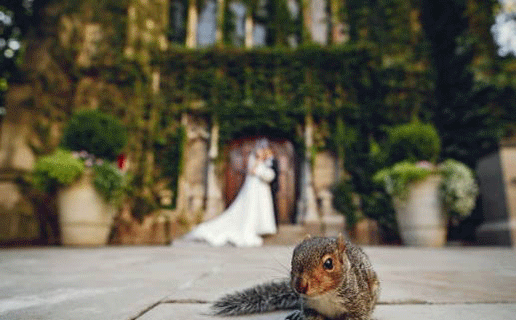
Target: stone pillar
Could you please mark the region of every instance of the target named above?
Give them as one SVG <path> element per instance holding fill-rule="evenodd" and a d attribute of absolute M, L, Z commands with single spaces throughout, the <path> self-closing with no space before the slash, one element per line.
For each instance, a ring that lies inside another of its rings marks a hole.
<path fill-rule="evenodd" d="M 179 178 L 177 206 L 177 212 L 190 222 L 188 223 L 197 223 L 202 215 L 205 203 L 206 189 L 206 169 L 208 161 L 208 139 L 210 136 L 203 118 L 190 115 L 185 112 L 182 116 L 182 124 L 186 132 L 186 139 L 184 147 L 184 153 L 182 156 L 183 167 Z"/>
<path fill-rule="evenodd" d="M 507 211 L 508 215 L 507 224 L 511 239 L 512 246 L 516 248 L 516 142 L 512 141 L 502 141 L 501 147 L 499 152 L 500 154 L 500 162 L 503 174 L 503 181 L 504 185 Z"/>
<path fill-rule="evenodd" d="M 198 8 L 196 4 L 196 0 L 189 0 L 188 3 L 187 23 L 186 46 L 188 48 L 195 48 L 197 45 L 197 31 L 198 17 L 199 13 L 198 12 Z"/>
<path fill-rule="evenodd" d="M 216 170 L 216 160 L 218 156 L 219 128 L 218 120 L 213 120 L 212 123 L 210 138 L 210 143 L 208 155 L 207 183 L 206 210 L 203 220 L 208 220 L 216 216 L 223 211 L 222 194 L 218 181 L 215 170 Z"/>
<path fill-rule="evenodd" d="M 35 161 L 35 157 L 28 143 L 31 132 L 31 125 L 34 115 L 23 104 L 28 101 L 32 93 L 32 85 L 13 85 L 7 93 L 6 102 L 6 109 L 0 115 L 0 242 L 18 240 L 30 240 L 39 238 L 39 223 L 32 204 L 29 198 L 20 187 L 17 180 L 20 176 L 32 171 Z"/>
<path fill-rule="evenodd" d="M 317 202 L 319 211 L 321 214 L 322 225 L 325 236 L 336 236 L 339 232 L 344 232 L 345 220 L 344 216 L 335 212 L 332 202 L 333 196 L 331 189 L 337 180 L 337 175 L 338 169 L 336 163 L 336 157 L 330 151 L 323 151 L 317 153 L 314 160 L 313 173 L 313 182 L 315 193 L 317 196 Z"/>
<path fill-rule="evenodd" d="M 516 140 L 508 139 L 501 140 L 499 151 L 495 152 L 480 159 L 477 164 L 476 171 L 479 181 L 479 189 L 482 202 L 483 222 L 476 230 L 476 234 L 477 242 L 482 245 L 516 246 Z"/>
<path fill-rule="evenodd" d="M 252 13 L 246 12 L 245 25 L 245 48 L 251 48 L 253 47 L 254 39 L 253 41 L 254 34 L 253 36 L 254 28 L 254 23 L 252 15 Z M 250 11 L 250 8 L 246 8 L 246 10 Z"/>
<path fill-rule="evenodd" d="M 186 144 L 183 149 L 183 154 L 180 155 L 182 159 L 183 167 L 181 172 L 179 173 L 178 182 L 176 205 L 176 209 L 181 215 L 186 213 L 186 196 L 187 186 L 185 178 L 184 169 L 184 165 L 186 158 Z M 186 112 L 183 112 L 181 116 L 181 126 L 186 130 L 188 123 L 188 117 Z"/>
<path fill-rule="evenodd" d="M 313 186 L 312 165 L 313 132 L 313 119 L 311 115 L 307 115 L 305 119 L 305 130 L 304 134 L 305 138 L 305 155 L 302 166 L 302 171 L 301 206 L 300 211 L 302 214 L 302 221 L 306 226 L 308 232 L 312 234 L 317 234 L 321 232 L 320 227 L 320 218 L 317 209 L 317 203 Z"/>
<path fill-rule="evenodd" d="M 301 7 L 301 11 L 303 22 L 303 28 L 302 33 L 303 35 L 301 41 L 304 42 L 310 42 L 313 40 L 312 33 L 313 32 L 312 27 L 313 26 L 312 19 L 312 14 L 311 10 L 312 6 L 312 1 L 310 0 L 302 0 L 300 1 Z"/>

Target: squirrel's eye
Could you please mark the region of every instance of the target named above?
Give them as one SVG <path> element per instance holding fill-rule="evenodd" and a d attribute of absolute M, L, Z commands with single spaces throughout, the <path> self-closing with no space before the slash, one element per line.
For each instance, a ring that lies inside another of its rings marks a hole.
<path fill-rule="evenodd" d="M 324 269 L 329 270 L 333 269 L 333 262 L 331 258 L 329 258 L 325 260 L 323 264 Z"/>

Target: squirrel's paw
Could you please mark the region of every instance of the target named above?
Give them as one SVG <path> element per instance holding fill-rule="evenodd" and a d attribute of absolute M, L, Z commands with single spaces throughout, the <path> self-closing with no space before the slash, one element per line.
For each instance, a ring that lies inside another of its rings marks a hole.
<path fill-rule="evenodd" d="M 294 311 L 294 312 L 287 316 L 285 320 L 324 320 L 327 319 L 323 316 L 319 314 L 305 314 L 303 311 L 299 310 Z"/>
<path fill-rule="evenodd" d="M 296 310 L 285 318 L 285 320 L 306 320 L 306 319 L 302 311 L 298 310 Z"/>

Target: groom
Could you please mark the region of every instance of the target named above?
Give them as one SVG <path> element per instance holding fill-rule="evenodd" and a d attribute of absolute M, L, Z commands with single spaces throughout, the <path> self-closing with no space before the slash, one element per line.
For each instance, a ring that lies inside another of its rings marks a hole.
<path fill-rule="evenodd" d="M 278 226 L 279 220 L 279 214 L 277 204 L 277 192 L 279 188 L 278 181 L 279 170 L 278 169 L 278 162 L 272 151 L 272 150 L 269 145 L 266 150 L 266 157 L 271 160 L 273 170 L 275 175 L 273 180 L 270 183 L 271 190 L 274 210 L 275 221 L 277 226 Z"/>

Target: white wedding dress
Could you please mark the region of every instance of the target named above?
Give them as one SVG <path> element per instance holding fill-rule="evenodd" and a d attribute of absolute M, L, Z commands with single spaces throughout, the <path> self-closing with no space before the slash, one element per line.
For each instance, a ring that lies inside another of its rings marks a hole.
<path fill-rule="evenodd" d="M 238 247 L 246 247 L 261 246 L 263 242 L 261 235 L 276 233 L 276 228 L 271 191 L 269 183 L 273 180 L 275 176 L 270 159 L 257 163 L 253 153 L 249 158 L 247 175 L 243 184 L 237 196 L 228 208 L 219 216 L 203 223 L 199 225 L 184 237 L 188 240 L 203 240 L 214 246 L 221 246 L 230 243 Z M 251 174 L 251 170 L 256 164 L 255 173 Z"/>

